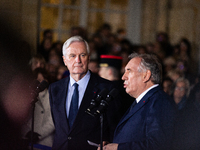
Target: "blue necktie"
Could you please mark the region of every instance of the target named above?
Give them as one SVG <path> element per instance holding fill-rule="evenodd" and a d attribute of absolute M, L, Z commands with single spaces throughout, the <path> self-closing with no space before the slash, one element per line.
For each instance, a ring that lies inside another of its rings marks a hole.
<path fill-rule="evenodd" d="M 69 116 L 68 121 L 69 119 L 69 125 L 71 129 L 72 126 L 78 111 L 78 105 L 79 97 L 78 88 L 78 84 L 76 83 L 73 84 L 74 88 L 74 91 L 72 97 L 71 104 L 70 105 Z"/>

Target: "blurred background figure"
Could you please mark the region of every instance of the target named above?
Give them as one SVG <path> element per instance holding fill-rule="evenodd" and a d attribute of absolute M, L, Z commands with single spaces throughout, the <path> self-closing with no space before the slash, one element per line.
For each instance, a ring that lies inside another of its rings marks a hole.
<path fill-rule="evenodd" d="M 179 43 L 179 51 L 180 49 L 179 53 L 180 51 L 179 58 L 180 59 L 184 61 L 187 61 L 189 64 L 191 60 L 191 45 L 190 41 L 186 38 L 181 38 L 181 39 Z"/>
<path fill-rule="evenodd" d="M 108 42 L 110 40 L 108 40 L 110 36 L 112 33 L 112 27 L 109 23 L 105 23 L 101 25 L 98 31 L 99 34 L 103 40 L 103 42 L 104 44 Z"/>
<path fill-rule="evenodd" d="M 64 78 L 68 76 L 69 76 L 69 72 L 67 67 L 63 65 L 62 65 L 58 67 L 57 72 L 57 80 L 63 79 Z M 68 73 L 68 74 L 67 75 L 67 73 Z"/>
<path fill-rule="evenodd" d="M 174 138 L 173 145 L 173 150 L 195 150 L 200 149 L 200 127 L 199 129 L 200 123 L 200 116 L 199 118 L 200 110 L 200 82 L 198 82 L 191 91 L 190 93 L 189 100 L 186 105 L 185 108 L 180 111 L 176 122 Z"/>
<path fill-rule="evenodd" d="M 48 88 L 45 89 L 45 90 L 39 93 L 38 97 L 38 101 L 33 104 L 34 106 L 35 104 L 34 117 L 34 127 L 33 138 L 34 148 L 43 149 L 47 149 L 52 147 L 54 132 L 54 125 L 53 123 L 50 109 L 49 98 Z M 27 147 L 28 148 L 31 141 L 32 118 L 32 111 L 31 111 L 29 116 L 23 126 L 22 134 L 22 138 L 26 141 Z M 47 71 L 43 68 L 36 68 L 33 72 L 33 74 L 34 78 L 40 82 L 41 82 L 44 80 L 48 82 L 48 75 Z"/>
<path fill-rule="evenodd" d="M 47 62 L 48 60 L 48 58 L 49 52 L 53 44 L 53 31 L 50 29 L 46 29 L 43 33 L 43 37 L 42 42 L 41 42 L 39 47 L 37 53 L 41 54 L 45 59 Z"/>
<path fill-rule="evenodd" d="M 172 79 L 174 83 L 175 82 L 176 82 L 177 79 L 181 77 L 182 77 L 182 75 L 178 70 L 174 69 L 169 71 L 168 71 L 165 77 L 168 77 Z"/>
<path fill-rule="evenodd" d="M 180 60 L 177 60 L 176 64 L 176 68 L 175 68 L 181 75 L 183 77 L 189 80 L 191 86 L 194 86 L 196 77 L 189 69 L 189 64 L 187 63 L 190 63 L 185 60 L 178 59 Z"/>
<path fill-rule="evenodd" d="M 168 57 L 164 59 L 163 62 L 163 76 L 166 77 L 166 74 L 171 71 L 175 69 L 176 65 L 176 60 L 172 57 Z"/>
<path fill-rule="evenodd" d="M 142 45 L 137 45 L 139 46 L 135 46 L 134 51 L 140 54 L 144 54 L 148 52 L 147 51 L 146 46 Z"/>
<path fill-rule="evenodd" d="M 101 55 L 100 58 L 100 62 L 99 66 L 100 66 L 99 72 L 99 76 L 108 80 L 112 81 L 116 81 L 120 80 L 121 77 L 120 72 L 122 65 L 122 57 L 118 56 L 110 55 Z"/>
<path fill-rule="evenodd" d="M 98 60 L 99 58 L 98 54 L 95 44 L 96 43 L 92 40 L 91 39 L 88 43 L 90 50 L 90 60 Z"/>
<path fill-rule="evenodd" d="M 46 39 L 50 39 L 52 42 L 53 38 L 53 31 L 50 29 L 46 29 L 45 31 L 44 29 L 43 36 L 43 41 Z"/>
<path fill-rule="evenodd" d="M 156 36 L 156 40 L 159 44 L 161 49 L 162 49 L 165 56 L 167 57 L 171 55 L 172 55 L 173 49 L 172 45 L 170 43 L 169 37 L 167 33 L 165 32 L 158 32 Z"/>
<path fill-rule="evenodd" d="M 98 74 L 99 70 L 99 62 L 96 60 L 90 59 L 90 61 L 88 65 L 88 69 L 92 71 L 93 73 Z"/>
<path fill-rule="evenodd" d="M 57 67 L 61 65 L 65 65 L 64 64 L 61 58 L 62 58 L 55 48 L 51 48 L 50 52 L 49 52 L 47 65 L 50 64 L 55 65 L 53 66 Z"/>
<path fill-rule="evenodd" d="M 33 56 L 32 57 L 29 62 L 29 64 L 31 68 L 32 72 L 33 71 L 37 68 L 45 68 L 46 66 L 46 62 L 44 58 L 41 54 L 37 54 Z"/>
<path fill-rule="evenodd" d="M 116 35 L 117 37 L 117 41 L 120 42 L 125 39 L 126 39 L 126 34 L 127 34 L 125 29 L 123 28 L 119 28 L 117 31 Z"/>
<path fill-rule="evenodd" d="M 173 84 L 173 80 L 171 78 L 167 77 L 163 79 L 162 85 L 163 91 L 167 93 L 167 94 L 171 96 L 172 92 Z"/>
<path fill-rule="evenodd" d="M 176 80 L 175 87 L 173 93 L 173 98 L 177 106 L 178 110 L 179 110 L 183 109 L 186 105 L 190 91 L 190 84 L 188 80 L 184 78 L 179 78 Z"/>
<path fill-rule="evenodd" d="M 87 31 L 83 28 L 79 26 L 72 26 L 70 30 L 70 37 L 75 36 L 80 36 L 85 39 L 88 40 L 88 36 L 87 38 L 88 34 L 87 36 Z"/>

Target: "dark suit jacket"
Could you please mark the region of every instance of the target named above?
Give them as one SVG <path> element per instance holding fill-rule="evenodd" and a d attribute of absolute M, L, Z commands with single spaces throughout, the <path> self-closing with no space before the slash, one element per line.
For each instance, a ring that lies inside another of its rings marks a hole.
<path fill-rule="evenodd" d="M 186 106 L 181 110 L 179 112 L 178 117 L 176 120 L 175 130 L 175 134 L 173 142 L 173 146 L 174 146 L 173 150 L 199 150 L 200 148 L 200 104 L 200 82 L 198 82 L 192 89 L 190 93 L 190 95 L 187 102 L 186 101 Z"/>
<path fill-rule="evenodd" d="M 100 143 L 100 121 L 99 116 L 93 117 L 86 113 L 85 112 L 90 105 L 91 100 L 96 97 L 96 96 L 102 89 L 106 88 L 110 91 L 114 87 L 111 81 L 106 80 L 98 76 L 91 73 L 91 77 L 90 79 L 83 98 L 77 116 L 71 129 L 69 129 L 67 116 L 66 113 L 66 101 L 69 79 L 69 77 L 61 80 L 50 85 L 49 89 L 50 99 L 51 110 L 53 119 L 55 126 L 55 133 L 53 145 L 53 150 L 96 150 L 98 147 L 90 146 L 86 141 L 89 140 L 96 143 Z M 112 100 L 108 108 L 104 117 L 104 130 L 103 134 L 104 136 L 103 140 L 112 140 L 109 138 L 113 137 L 114 130 L 117 124 L 120 119 L 117 113 L 119 104 L 117 104 L 118 100 Z"/>
<path fill-rule="evenodd" d="M 116 128 L 114 136 L 113 143 L 119 143 L 118 150 L 156 150 L 171 149 L 167 146 L 170 146 L 172 141 L 171 141 L 173 134 L 173 130 L 175 119 L 176 110 L 175 109 L 175 105 L 168 95 L 162 91 L 160 86 L 154 88 L 147 92 L 147 93 L 132 109 L 127 111 L 120 121 Z"/>

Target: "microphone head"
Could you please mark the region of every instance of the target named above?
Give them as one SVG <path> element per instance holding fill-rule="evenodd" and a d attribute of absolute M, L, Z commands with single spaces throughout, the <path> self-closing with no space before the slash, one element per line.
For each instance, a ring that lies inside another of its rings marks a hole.
<path fill-rule="evenodd" d="M 102 91 L 101 90 L 97 96 L 97 98 L 98 99 L 98 97 L 103 98 L 101 97 L 105 98 L 107 93 L 108 93 L 108 91 L 105 87 Z M 98 100 L 97 100 L 97 101 L 98 101 Z"/>
<path fill-rule="evenodd" d="M 113 89 L 108 93 L 107 97 L 108 97 L 112 96 L 110 97 L 115 98 L 119 93 L 117 89 L 115 88 Z"/>
<path fill-rule="evenodd" d="M 37 90 L 38 93 L 41 92 L 49 86 L 47 85 L 49 85 L 47 81 L 44 80 L 38 85 Z"/>
<path fill-rule="evenodd" d="M 99 108 L 97 109 L 95 114 L 97 115 L 100 114 L 104 113 L 108 106 L 109 106 L 109 102 L 113 100 L 119 93 L 117 89 L 112 89 L 107 95 L 106 99 L 101 101 Z"/>

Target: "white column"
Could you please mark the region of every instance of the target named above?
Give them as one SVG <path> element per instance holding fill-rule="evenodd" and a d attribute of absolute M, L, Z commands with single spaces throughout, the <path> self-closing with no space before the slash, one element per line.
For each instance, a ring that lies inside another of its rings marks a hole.
<path fill-rule="evenodd" d="M 129 0 L 128 11 L 127 29 L 127 38 L 134 44 L 140 44 L 141 40 L 140 37 L 141 39 L 141 28 L 142 24 L 141 26 L 142 8 L 142 0 Z"/>
<path fill-rule="evenodd" d="M 87 27 L 87 23 L 88 11 L 88 0 L 81 0 L 81 7 L 80 12 L 79 25 L 82 27 L 86 28 Z"/>

